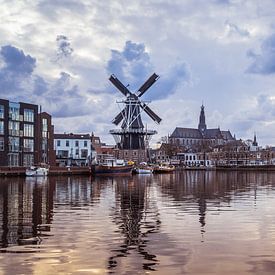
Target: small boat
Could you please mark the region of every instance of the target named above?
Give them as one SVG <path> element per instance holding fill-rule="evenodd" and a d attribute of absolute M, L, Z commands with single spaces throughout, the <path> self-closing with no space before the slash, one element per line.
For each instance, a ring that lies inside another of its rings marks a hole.
<path fill-rule="evenodd" d="M 153 172 L 153 168 L 146 163 L 147 162 L 141 162 L 139 166 L 135 168 L 135 173 L 140 174 L 152 174 Z"/>
<path fill-rule="evenodd" d="M 26 176 L 34 176 L 32 177 L 41 176 L 47 176 L 49 171 L 49 169 L 45 167 L 39 167 L 31 166 L 31 167 L 26 169 Z"/>
<path fill-rule="evenodd" d="M 99 164 L 93 166 L 93 171 L 95 175 L 130 175 L 132 174 L 133 166 L 132 164 L 125 163 L 124 160 L 112 159 L 106 159 L 103 163 L 99 163 Z"/>
<path fill-rule="evenodd" d="M 153 172 L 156 173 L 169 173 L 175 171 L 175 166 L 166 164 L 162 164 L 155 166 Z"/>

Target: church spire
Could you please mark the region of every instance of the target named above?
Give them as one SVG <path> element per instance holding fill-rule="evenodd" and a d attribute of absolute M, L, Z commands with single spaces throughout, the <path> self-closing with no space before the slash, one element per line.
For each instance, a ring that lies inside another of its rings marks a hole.
<path fill-rule="evenodd" d="M 203 106 L 202 104 L 201 109 L 199 120 L 199 123 L 198 128 L 200 132 L 204 133 L 207 127 L 205 121 L 204 105 Z"/>
<path fill-rule="evenodd" d="M 258 145 L 256 137 L 256 133 L 254 133 L 254 139 L 252 145 L 254 146 L 258 146 Z"/>

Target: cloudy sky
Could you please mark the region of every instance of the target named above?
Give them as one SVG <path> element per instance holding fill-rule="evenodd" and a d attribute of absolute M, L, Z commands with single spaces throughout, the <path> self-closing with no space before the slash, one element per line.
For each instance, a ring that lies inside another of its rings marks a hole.
<path fill-rule="evenodd" d="M 275 144 L 275 0 L 144 0 L 140 1 L 110 0 L 98 1 L 94 0 L 20 0 L 0 0 L 0 97 L 15 101 L 31 102 L 42 106 L 43 110 L 53 114 L 56 132 L 94 132 L 102 137 L 105 142 L 113 143 L 113 139 L 107 132 L 115 126 L 110 122 L 119 111 L 116 101 L 122 99 L 121 95 L 107 79 L 113 73 L 134 92 L 154 71 L 161 77 L 145 95 L 143 99 L 152 101 L 149 106 L 163 119 L 160 125 L 156 125 L 144 115 L 144 120 L 148 127 L 158 130 L 158 134 L 153 141 L 172 132 L 176 126 L 187 127 L 197 127 L 200 107 L 202 101 L 205 106 L 207 126 L 229 130 L 239 138 L 251 138 L 256 131 L 260 145 Z"/>

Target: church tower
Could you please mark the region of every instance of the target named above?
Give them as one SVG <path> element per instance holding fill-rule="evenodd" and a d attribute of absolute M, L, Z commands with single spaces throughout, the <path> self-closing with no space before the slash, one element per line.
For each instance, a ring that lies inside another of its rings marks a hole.
<path fill-rule="evenodd" d="M 204 107 L 202 104 L 201 109 L 199 120 L 199 123 L 198 128 L 200 132 L 204 135 L 205 131 L 207 128 L 205 121 L 205 118 Z"/>

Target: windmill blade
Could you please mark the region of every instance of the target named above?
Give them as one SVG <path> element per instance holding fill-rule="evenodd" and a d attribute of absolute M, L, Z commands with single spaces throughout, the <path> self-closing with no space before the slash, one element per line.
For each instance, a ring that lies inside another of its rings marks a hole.
<path fill-rule="evenodd" d="M 127 87 L 122 84 L 114 74 L 112 74 L 109 79 L 116 88 L 126 96 L 129 94 L 131 94 L 129 90 L 128 91 Z"/>
<path fill-rule="evenodd" d="M 157 81 L 159 77 L 156 73 L 152 74 L 144 84 L 138 89 L 137 96 L 140 97 Z"/>
<path fill-rule="evenodd" d="M 160 123 L 162 119 L 154 112 L 153 113 L 152 109 L 145 104 L 144 103 L 140 103 L 141 108 L 147 113 L 149 117 L 155 121 L 155 122 L 159 124 Z"/>
<path fill-rule="evenodd" d="M 112 124 L 113 122 L 116 126 L 117 125 L 122 121 L 125 116 L 125 112 L 126 112 L 125 108 L 112 120 Z"/>

